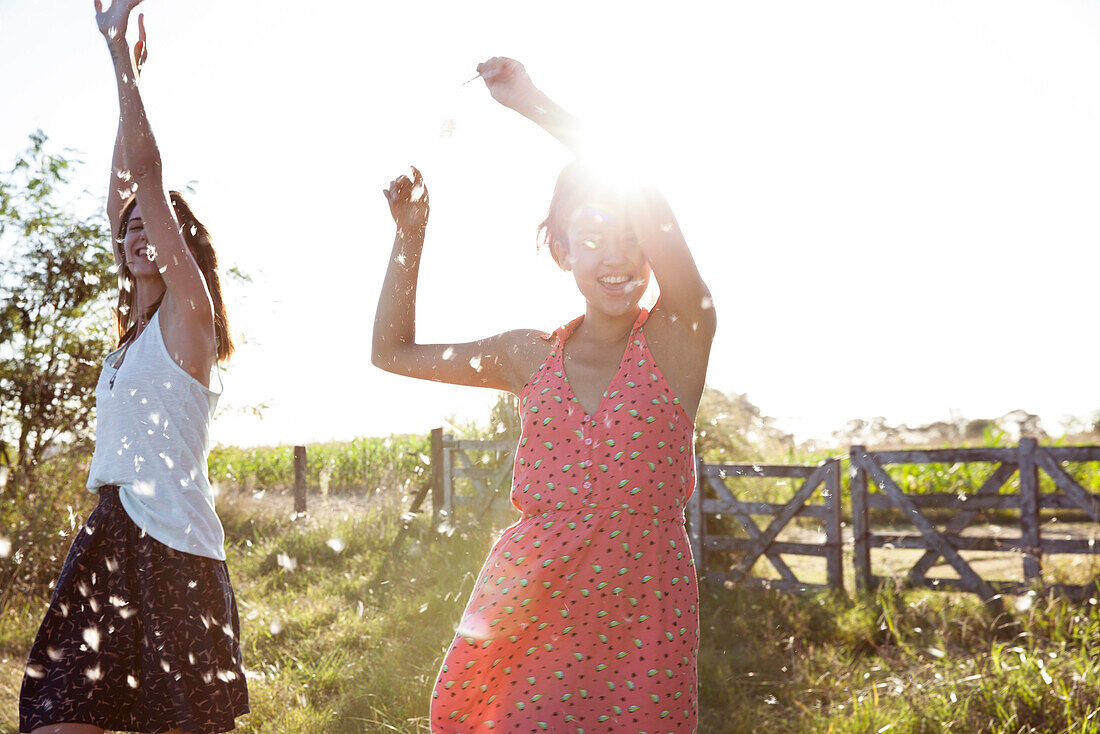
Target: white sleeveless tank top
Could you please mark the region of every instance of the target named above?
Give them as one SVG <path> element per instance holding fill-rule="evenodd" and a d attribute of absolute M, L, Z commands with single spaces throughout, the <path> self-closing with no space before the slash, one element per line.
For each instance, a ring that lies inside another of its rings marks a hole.
<path fill-rule="evenodd" d="M 164 342 L 157 312 L 127 350 L 121 366 L 116 368 L 123 351 L 119 349 L 107 356 L 95 391 L 97 412 L 95 447 L 87 487 L 94 492 L 102 485 L 118 485 L 121 503 L 133 522 L 154 539 L 176 550 L 224 561 L 224 530 L 215 512 L 213 494 L 208 478 L 209 424 L 222 389 L 216 364 L 211 372 L 211 389 L 206 388 L 171 359 Z"/>

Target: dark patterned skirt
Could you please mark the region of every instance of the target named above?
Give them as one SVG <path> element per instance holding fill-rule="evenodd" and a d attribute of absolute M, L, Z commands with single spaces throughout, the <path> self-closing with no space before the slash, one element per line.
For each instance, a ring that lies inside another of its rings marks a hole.
<path fill-rule="evenodd" d="M 20 695 L 20 732 L 58 723 L 85 723 L 107 729 L 157 733 L 176 728 L 200 734 L 233 730 L 234 718 L 250 711 L 242 662 L 236 604 L 225 562 L 174 550 L 144 534 L 130 519 L 119 500 L 117 487 L 100 487 L 98 504 L 74 539 L 58 580 L 47 612 L 30 652 Z"/>

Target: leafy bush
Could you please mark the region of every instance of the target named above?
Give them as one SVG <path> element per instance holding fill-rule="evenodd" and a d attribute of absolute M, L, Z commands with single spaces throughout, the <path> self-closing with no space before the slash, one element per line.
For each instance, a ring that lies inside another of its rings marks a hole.
<path fill-rule="evenodd" d="M 12 601 L 47 597 L 72 541 L 72 536 L 95 505 L 97 497 L 85 489 L 88 458 L 77 460 L 66 457 L 58 457 L 36 468 L 32 480 L 17 485 L 10 483 L 0 491 L 0 615 Z"/>

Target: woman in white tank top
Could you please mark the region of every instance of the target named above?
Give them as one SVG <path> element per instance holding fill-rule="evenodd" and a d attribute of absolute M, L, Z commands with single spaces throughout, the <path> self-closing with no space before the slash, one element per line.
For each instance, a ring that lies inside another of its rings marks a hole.
<path fill-rule="evenodd" d="M 138 75 L 146 54 L 143 18 L 132 56 L 125 36 L 130 12 L 142 0 L 114 0 L 106 11 L 95 1 L 99 28 L 107 41 L 115 73 L 121 112 L 107 204 L 121 283 L 117 309 L 119 347 L 106 358 L 96 390 L 97 435 L 87 488 L 99 494 L 99 502 L 74 540 L 29 657 L 20 698 L 20 730 L 80 734 L 104 730 L 218 732 L 234 729 L 234 718 L 248 712 L 236 603 L 225 564 L 224 539 L 207 476 L 210 420 L 221 390 L 217 364 L 232 353 L 215 254 L 207 231 L 178 193 L 164 190 L 161 160 L 138 90 Z"/>

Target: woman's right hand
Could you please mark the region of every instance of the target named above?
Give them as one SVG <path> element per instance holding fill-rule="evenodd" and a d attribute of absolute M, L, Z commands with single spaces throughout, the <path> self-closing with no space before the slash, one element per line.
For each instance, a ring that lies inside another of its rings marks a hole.
<path fill-rule="evenodd" d="M 399 234 L 423 237 L 430 211 L 428 192 L 418 168 L 412 167 L 413 178 L 403 175 L 392 181 L 388 189 L 383 191 L 389 204 L 391 215 L 397 225 Z"/>
<path fill-rule="evenodd" d="M 124 43 L 126 34 L 130 12 L 144 0 L 112 0 L 110 7 L 105 12 L 103 9 L 102 0 L 94 0 L 97 24 L 100 31 L 109 43 L 120 41 Z"/>
<path fill-rule="evenodd" d="M 476 69 L 495 100 L 509 108 L 520 111 L 529 104 L 537 90 L 520 61 L 505 57 L 493 57 L 478 65 Z"/>

